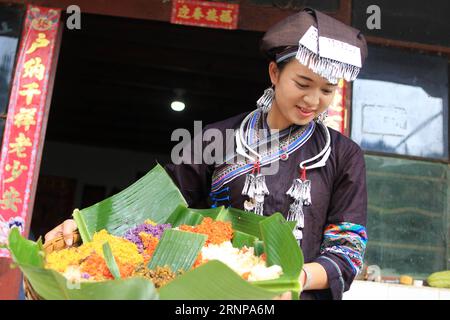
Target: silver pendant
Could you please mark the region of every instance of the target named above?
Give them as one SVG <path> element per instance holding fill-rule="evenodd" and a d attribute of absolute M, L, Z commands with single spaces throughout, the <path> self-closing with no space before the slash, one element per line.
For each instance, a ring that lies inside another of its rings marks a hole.
<path fill-rule="evenodd" d="M 306 206 L 311 206 L 312 202 L 311 201 L 311 181 L 309 180 L 304 180 L 303 183 L 301 191 L 301 196 L 303 200 L 303 205 Z"/>
<path fill-rule="evenodd" d="M 303 235 L 302 231 L 304 227 L 304 217 L 303 206 L 311 206 L 311 180 L 303 180 L 298 178 L 294 180 L 292 185 L 286 193 L 287 195 L 291 196 L 294 200 L 290 206 L 287 218 L 288 221 L 297 221 L 296 225 L 293 231 L 295 238 L 299 241 L 302 239 Z"/>
<path fill-rule="evenodd" d="M 245 200 L 244 203 L 244 207 L 245 211 L 253 211 L 255 207 L 255 203 L 254 203 L 251 198 L 250 200 Z"/>
<path fill-rule="evenodd" d="M 296 225 L 294 228 L 293 233 L 298 242 L 302 239 L 303 233 L 302 231 L 304 227 L 304 219 L 303 204 L 301 200 L 302 199 L 298 199 L 293 202 L 290 206 L 287 219 L 289 221 L 296 221 Z"/>
<path fill-rule="evenodd" d="M 254 211 L 256 214 L 263 215 L 263 210 L 264 200 L 265 196 L 269 194 L 269 191 L 265 182 L 265 176 L 261 174 L 248 173 L 245 180 L 244 187 L 242 191 L 242 195 L 246 195 L 250 198 L 244 202 L 244 209 L 247 211 Z"/>
<path fill-rule="evenodd" d="M 258 100 L 256 104 L 257 104 L 257 106 L 263 113 L 267 113 L 270 111 L 274 97 L 275 93 L 273 88 L 271 87 L 267 89 L 265 89 L 263 94 Z"/>

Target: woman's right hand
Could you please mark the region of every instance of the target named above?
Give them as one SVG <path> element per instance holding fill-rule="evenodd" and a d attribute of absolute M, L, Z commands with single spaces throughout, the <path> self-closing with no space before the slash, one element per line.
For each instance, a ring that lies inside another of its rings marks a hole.
<path fill-rule="evenodd" d="M 47 242 L 51 240 L 60 236 L 63 236 L 65 242 L 68 247 L 72 246 L 74 240 L 73 237 L 73 231 L 77 230 L 77 226 L 75 221 L 72 219 L 68 219 L 50 231 L 45 235 L 45 242 Z"/>

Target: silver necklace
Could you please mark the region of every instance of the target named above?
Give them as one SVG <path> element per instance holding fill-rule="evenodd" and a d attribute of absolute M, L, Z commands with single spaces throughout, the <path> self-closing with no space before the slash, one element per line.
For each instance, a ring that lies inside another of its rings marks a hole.
<path fill-rule="evenodd" d="M 280 154 L 280 159 L 284 161 L 288 160 L 289 156 L 288 152 L 288 148 L 290 143 L 290 139 L 292 130 L 292 126 L 291 125 L 289 132 L 288 138 L 286 144 L 280 148 L 283 150 L 283 151 L 281 155 Z"/>

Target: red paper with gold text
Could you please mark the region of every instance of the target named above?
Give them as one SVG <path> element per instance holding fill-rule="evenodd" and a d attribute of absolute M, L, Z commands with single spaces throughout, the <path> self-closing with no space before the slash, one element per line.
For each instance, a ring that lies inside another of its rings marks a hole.
<path fill-rule="evenodd" d="M 18 53 L 17 61 L 9 103 L 2 145 L 0 161 L 0 243 L 5 241 L 10 229 L 15 226 L 19 227 L 23 234 L 27 215 L 30 211 L 30 200 L 33 190 L 31 190 L 32 184 L 39 172 L 35 168 L 37 161 L 38 149 L 43 134 L 42 129 L 48 90 L 50 69 L 54 58 L 56 38 L 60 21 L 60 10 L 56 9 L 28 6 Z M 0 257 L 9 257 L 9 252 L 5 249 L 0 249 Z"/>
<path fill-rule="evenodd" d="M 197 26 L 214 28 L 233 29 L 237 29 L 239 12 L 239 5 L 237 4 L 188 0 L 173 0 L 171 23 Z"/>

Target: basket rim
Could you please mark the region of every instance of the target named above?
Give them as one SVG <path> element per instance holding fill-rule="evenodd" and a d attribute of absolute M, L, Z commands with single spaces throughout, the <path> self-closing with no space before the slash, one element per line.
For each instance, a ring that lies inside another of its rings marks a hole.
<path fill-rule="evenodd" d="M 23 279 L 22 283 L 23 285 L 25 298 L 28 300 L 44 300 L 34 289 L 29 280 L 24 273 L 23 275 Z M 60 235 L 44 243 L 43 246 L 44 251 L 47 253 L 54 251 L 53 248 L 55 246 L 59 243 L 65 243 L 63 235 Z M 81 243 L 81 238 L 80 234 L 78 230 L 73 230 L 72 234 L 74 241 L 74 246 L 75 246 Z"/>

